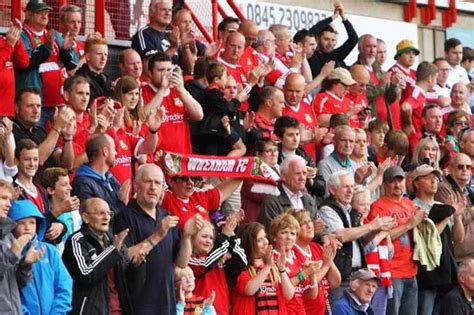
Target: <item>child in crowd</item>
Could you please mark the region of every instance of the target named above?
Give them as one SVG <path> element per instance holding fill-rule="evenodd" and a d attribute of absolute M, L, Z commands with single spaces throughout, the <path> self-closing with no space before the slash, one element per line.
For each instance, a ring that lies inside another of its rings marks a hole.
<path fill-rule="evenodd" d="M 291 300 L 294 295 L 295 289 L 286 271 L 286 258 L 284 254 L 280 254 L 275 259 L 275 253 L 266 236 L 265 229 L 262 224 L 254 222 L 245 225 L 240 228 L 238 234 L 242 243 L 242 247 L 247 255 L 249 263 L 247 268 L 238 276 L 236 286 L 232 293 L 232 314 L 236 315 L 247 314 L 253 314 L 257 315 L 266 314 L 277 314 L 282 315 L 287 313 L 285 301 Z"/>
<path fill-rule="evenodd" d="M 229 291 L 226 276 L 230 277 L 237 276 L 239 272 L 245 268 L 247 264 L 247 258 L 244 251 L 240 246 L 240 241 L 235 235 L 234 231 L 238 223 L 238 217 L 241 213 L 234 213 L 227 216 L 225 223 L 222 226 L 221 231 L 215 231 L 211 223 L 206 220 L 202 229 L 193 237 L 193 253 L 190 259 L 189 264 L 196 277 L 196 288 L 194 292 L 198 295 L 203 296 L 208 296 L 215 290 L 217 299 L 215 303 L 215 307 L 218 314 L 222 315 L 229 314 Z"/>
<path fill-rule="evenodd" d="M 23 310 L 23 314 L 68 314 L 72 307 L 72 279 L 67 270 L 56 248 L 52 245 L 41 241 L 43 238 L 47 225 L 46 220 L 35 205 L 30 200 L 20 200 L 14 202 L 11 207 L 8 216 L 17 223 L 13 233 L 18 238 L 27 234 L 31 236 L 31 241 L 23 250 L 23 255 L 27 256 L 36 255 L 41 257 L 38 261 L 32 264 L 33 275 L 33 279 L 24 286 L 21 290 L 21 298 Z"/>
<path fill-rule="evenodd" d="M 211 291 L 210 296 L 206 299 L 200 296 L 196 296 L 193 292 L 195 288 L 195 279 L 193 271 L 190 267 L 183 268 L 175 267 L 176 288 L 179 294 L 179 300 L 177 303 L 177 315 L 193 314 L 211 315 L 215 315 L 216 311 L 213 305 L 216 296 L 214 291 Z"/>

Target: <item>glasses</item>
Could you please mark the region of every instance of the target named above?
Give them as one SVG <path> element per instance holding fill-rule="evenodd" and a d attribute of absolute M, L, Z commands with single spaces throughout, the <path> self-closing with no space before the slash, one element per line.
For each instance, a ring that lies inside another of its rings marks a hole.
<path fill-rule="evenodd" d="M 278 153 L 278 149 L 276 148 L 272 149 L 268 149 L 263 151 L 264 153 L 269 154 L 276 154 Z"/>
<path fill-rule="evenodd" d="M 471 169 L 471 165 L 465 164 L 460 164 L 456 165 L 456 168 L 459 170 L 469 170 Z"/>
<path fill-rule="evenodd" d="M 454 124 L 457 126 L 466 126 L 468 125 L 468 121 L 456 121 Z"/>

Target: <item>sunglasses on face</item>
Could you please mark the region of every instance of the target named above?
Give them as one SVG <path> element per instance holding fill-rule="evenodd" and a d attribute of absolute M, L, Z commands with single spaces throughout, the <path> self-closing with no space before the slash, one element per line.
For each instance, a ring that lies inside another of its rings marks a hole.
<path fill-rule="evenodd" d="M 469 170 L 471 169 L 471 165 L 465 164 L 460 164 L 456 165 L 456 168 L 459 170 Z"/>

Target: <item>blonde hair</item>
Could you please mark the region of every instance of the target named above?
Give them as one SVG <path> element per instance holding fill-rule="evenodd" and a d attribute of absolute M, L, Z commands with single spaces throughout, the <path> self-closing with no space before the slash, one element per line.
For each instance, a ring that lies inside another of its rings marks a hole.
<path fill-rule="evenodd" d="M 202 231 L 205 228 L 210 228 L 213 233 L 213 242 L 215 242 L 215 229 L 211 222 L 204 220 L 201 228 L 196 234 L 191 237 L 192 247 L 193 253 L 197 253 L 196 250 L 197 250 L 194 244 L 195 239 L 198 233 Z"/>
<path fill-rule="evenodd" d="M 366 187 L 368 186 L 360 185 L 356 185 L 354 188 L 352 200 L 351 204 L 353 209 L 355 205 L 362 197 L 365 197 L 369 199 L 370 202 L 370 194 L 371 196 L 370 190 Z"/>
<path fill-rule="evenodd" d="M 436 151 L 436 156 L 434 161 L 431 162 L 433 162 L 433 166 L 435 169 L 439 169 L 440 151 L 439 145 L 435 137 L 430 135 L 424 138 L 421 138 L 417 144 L 414 152 L 412 157 L 412 161 L 411 161 L 413 165 L 418 165 L 423 161 L 420 161 L 419 156 L 423 148 L 429 144 L 429 142 L 433 143 L 437 152 Z"/>
<path fill-rule="evenodd" d="M 194 276 L 194 273 L 192 269 L 188 266 L 187 266 L 183 268 L 176 266 L 174 270 L 175 280 L 177 281 L 181 279 L 181 277 L 190 275 Z"/>
<path fill-rule="evenodd" d="M 282 213 L 273 219 L 270 226 L 269 231 L 270 238 L 273 239 L 277 235 L 279 231 L 289 228 L 297 231 L 297 235 L 299 234 L 300 226 L 300 225 L 296 218 L 287 211 Z"/>

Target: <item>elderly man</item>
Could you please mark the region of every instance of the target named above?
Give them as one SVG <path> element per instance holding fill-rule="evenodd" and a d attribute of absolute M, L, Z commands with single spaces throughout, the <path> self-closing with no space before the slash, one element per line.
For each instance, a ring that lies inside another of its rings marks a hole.
<path fill-rule="evenodd" d="M 341 315 L 364 314 L 373 315 L 374 311 L 370 305 L 370 303 L 376 291 L 379 279 L 371 270 L 363 268 L 357 271 L 352 274 L 349 290 L 345 291 L 343 297 L 334 304 L 332 308 L 332 315 Z"/>
<path fill-rule="evenodd" d="M 280 171 L 282 182 L 277 186 L 280 192 L 280 196 L 269 196 L 262 202 L 258 221 L 263 224 L 266 228 L 269 228 L 271 220 L 288 208 L 305 209 L 311 212 L 311 218 L 316 219 L 317 215 L 316 210 L 316 202 L 312 196 L 305 192 L 305 188 L 307 177 L 306 161 L 301 157 L 297 155 L 290 155 L 284 159 L 280 166 Z"/>
<path fill-rule="evenodd" d="M 134 78 L 139 82 L 141 81 L 141 77 L 144 72 L 146 73 L 146 71 L 143 71 L 143 66 L 142 61 L 139 54 L 135 50 L 128 48 L 129 49 L 122 50 L 119 55 L 119 65 L 122 75 L 132 76 Z"/>
<path fill-rule="evenodd" d="M 452 204 L 454 199 L 454 203 L 467 197 L 467 207 L 462 213 L 462 220 L 465 231 L 465 235 L 463 243 L 454 243 L 454 253 L 456 261 L 459 262 L 474 255 L 474 219 L 472 201 L 470 197 L 471 191 L 470 186 L 469 186 L 472 174 L 471 167 L 471 158 L 463 153 L 456 153 L 450 160 L 448 168 L 449 173 L 446 177 L 444 181 L 440 183 L 438 191 L 436 195 L 436 199 L 445 203 Z M 452 197 L 448 199 L 446 195 L 451 195 Z"/>
<path fill-rule="evenodd" d="M 412 173 L 413 185 L 415 191 L 416 197 L 413 201 L 416 206 L 429 213 L 429 217 L 432 218 L 440 235 L 442 244 L 442 249 L 440 259 L 440 265 L 429 272 L 425 266 L 421 266 L 417 275 L 418 289 L 418 314 L 422 315 L 426 314 L 431 315 L 435 308 L 435 301 L 437 296 L 441 295 L 446 287 L 452 287 L 454 283 L 456 266 L 454 256 L 453 241 L 460 244 L 464 238 L 464 227 L 462 221 L 462 213 L 465 208 L 464 200 L 458 200 L 450 204 L 457 210 L 453 215 L 443 215 L 445 217 L 435 218 L 437 215 L 451 207 L 435 201 L 435 195 L 438 190 L 439 177 L 441 176 L 441 172 L 428 165 L 424 164 L 417 167 Z M 443 192 L 443 196 L 447 195 Z"/>
<path fill-rule="evenodd" d="M 413 259 L 413 251 L 410 231 L 424 220 L 427 214 L 424 210 L 417 210 L 412 201 L 404 196 L 406 187 L 405 182 L 405 173 L 399 166 L 393 166 L 384 171 L 383 178 L 383 189 L 384 195 L 372 204 L 371 209 L 367 218 L 369 222 L 381 216 L 387 216 L 394 217 L 396 221 L 396 225 L 389 231 L 394 247 L 394 255 L 391 261 L 390 266 L 391 277 L 393 288 L 393 297 L 387 301 L 387 314 L 412 314 L 414 309 L 417 309 L 417 296 L 418 292 L 416 276 L 417 272 L 417 265 Z"/>
<path fill-rule="evenodd" d="M 95 314 L 108 314 L 118 307 L 124 313 L 133 313 L 131 292 L 137 294 L 136 287 L 128 289 L 125 272 L 130 262 L 126 246 L 122 243 L 129 231 L 125 229 L 113 237 L 108 231 L 112 213 L 107 202 L 99 198 L 90 198 L 82 201 L 80 212 L 83 222 L 81 229 L 73 234 L 66 243 L 62 259 L 73 279 L 73 308 L 72 313 Z"/>
<path fill-rule="evenodd" d="M 142 59 L 146 57 L 146 53 L 153 50 L 157 52 L 164 52 L 171 57 L 175 55 L 179 47 L 179 32 L 177 26 L 170 32 L 166 31 L 170 25 L 172 20 L 172 10 L 173 0 L 151 0 L 149 7 L 149 24 L 141 28 L 132 38 L 132 42 L 131 47 L 139 53 Z"/>
<path fill-rule="evenodd" d="M 451 100 L 451 104 L 443 109 L 443 113 L 448 113 L 454 110 L 462 110 L 469 114 L 472 114 L 471 109 L 467 101 L 468 100 L 469 92 L 467 87 L 465 84 L 458 82 L 460 83 L 455 83 L 452 87 L 450 94 Z"/>
<path fill-rule="evenodd" d="M 335 263 L 341 273 L 342 283 L 340 287 L 332 289 L 330 295 L 331 302 L 334 302 L 342 296 L 344 288 L 348 288 L 351 271 L 365 266 L 362 238 L 369 233 L 377 231 L 381 229 L 388 230 L 392 228 L 395 220 L 389 216 L 379 217 L 368 224 L 358 226 L 353 220 L 353 216 L 350 215 L 354 184 L 354 180 L 352 174 L 347 170 L 339 170 L 331 175 L 327 183 L 330 195 L 322 204 L 319 210 L 319 214 L 326 225 L 326 232 L 335 234 L 344 246 L 336 252 Z"/>
<path fill-rule="evenodd" d="M 169 215 L 166 211 L 158 206 L 163 196 L 164 174 L 158 166 L 153 164 L 145 164 L 138 168 L 134 182 L 134 188 L 136 192 L 136 199 L 132 200 L 124 210 L 116 216 L 114 223 L 114 231 L 117 232 L 127 228 L 130 229 L 125 241 L 129 249 L 129 254 L 137 265 L 143 261 L 146 265 L 146 279 L 142 288 L 137 288 L 137 297 L 133 302 L 137 314 L 176 314 L 176 307 L 174 269 L 174 265 L 183 268 L 187 266 L 192 249 L 191 238 L 202 226 L 203 222 L 200 216 L 196 215 L 185 223 L 182 234 L 178 229 L 179 217 Z"/>
<path fill-rule="evenodd" d="M 458 285 L 455 285 L 451 291 L 447 293 L 441 302 L 439 313 L 440 315 L 463 314 L 471 314 L 473 309 L 472 302 L 472 298 L 474 295 L 474 284 L 472 280 L 474 277 L 474 259 L 470 258 L 466 258 L 458 267 L 457 275 Z"/>
<path fill-rule="evenodd" d="M 79 40 L 78 40 L 77 36 L 79 36 L 81 29 L 82 18 L 83 10 L 79 7 L 75 5 L 66 5 L 61 7 L 59 15 L 63 34 L 63 38 L 71 37 L 74 42 L 73 47 L 73 58 L 72 62 L 77 66 L 68 72 L 70 75 L 74 75 L 76 69 L 81 66 L 84 61 L 82 58 L 84 54 L 84 42 Z"/>

